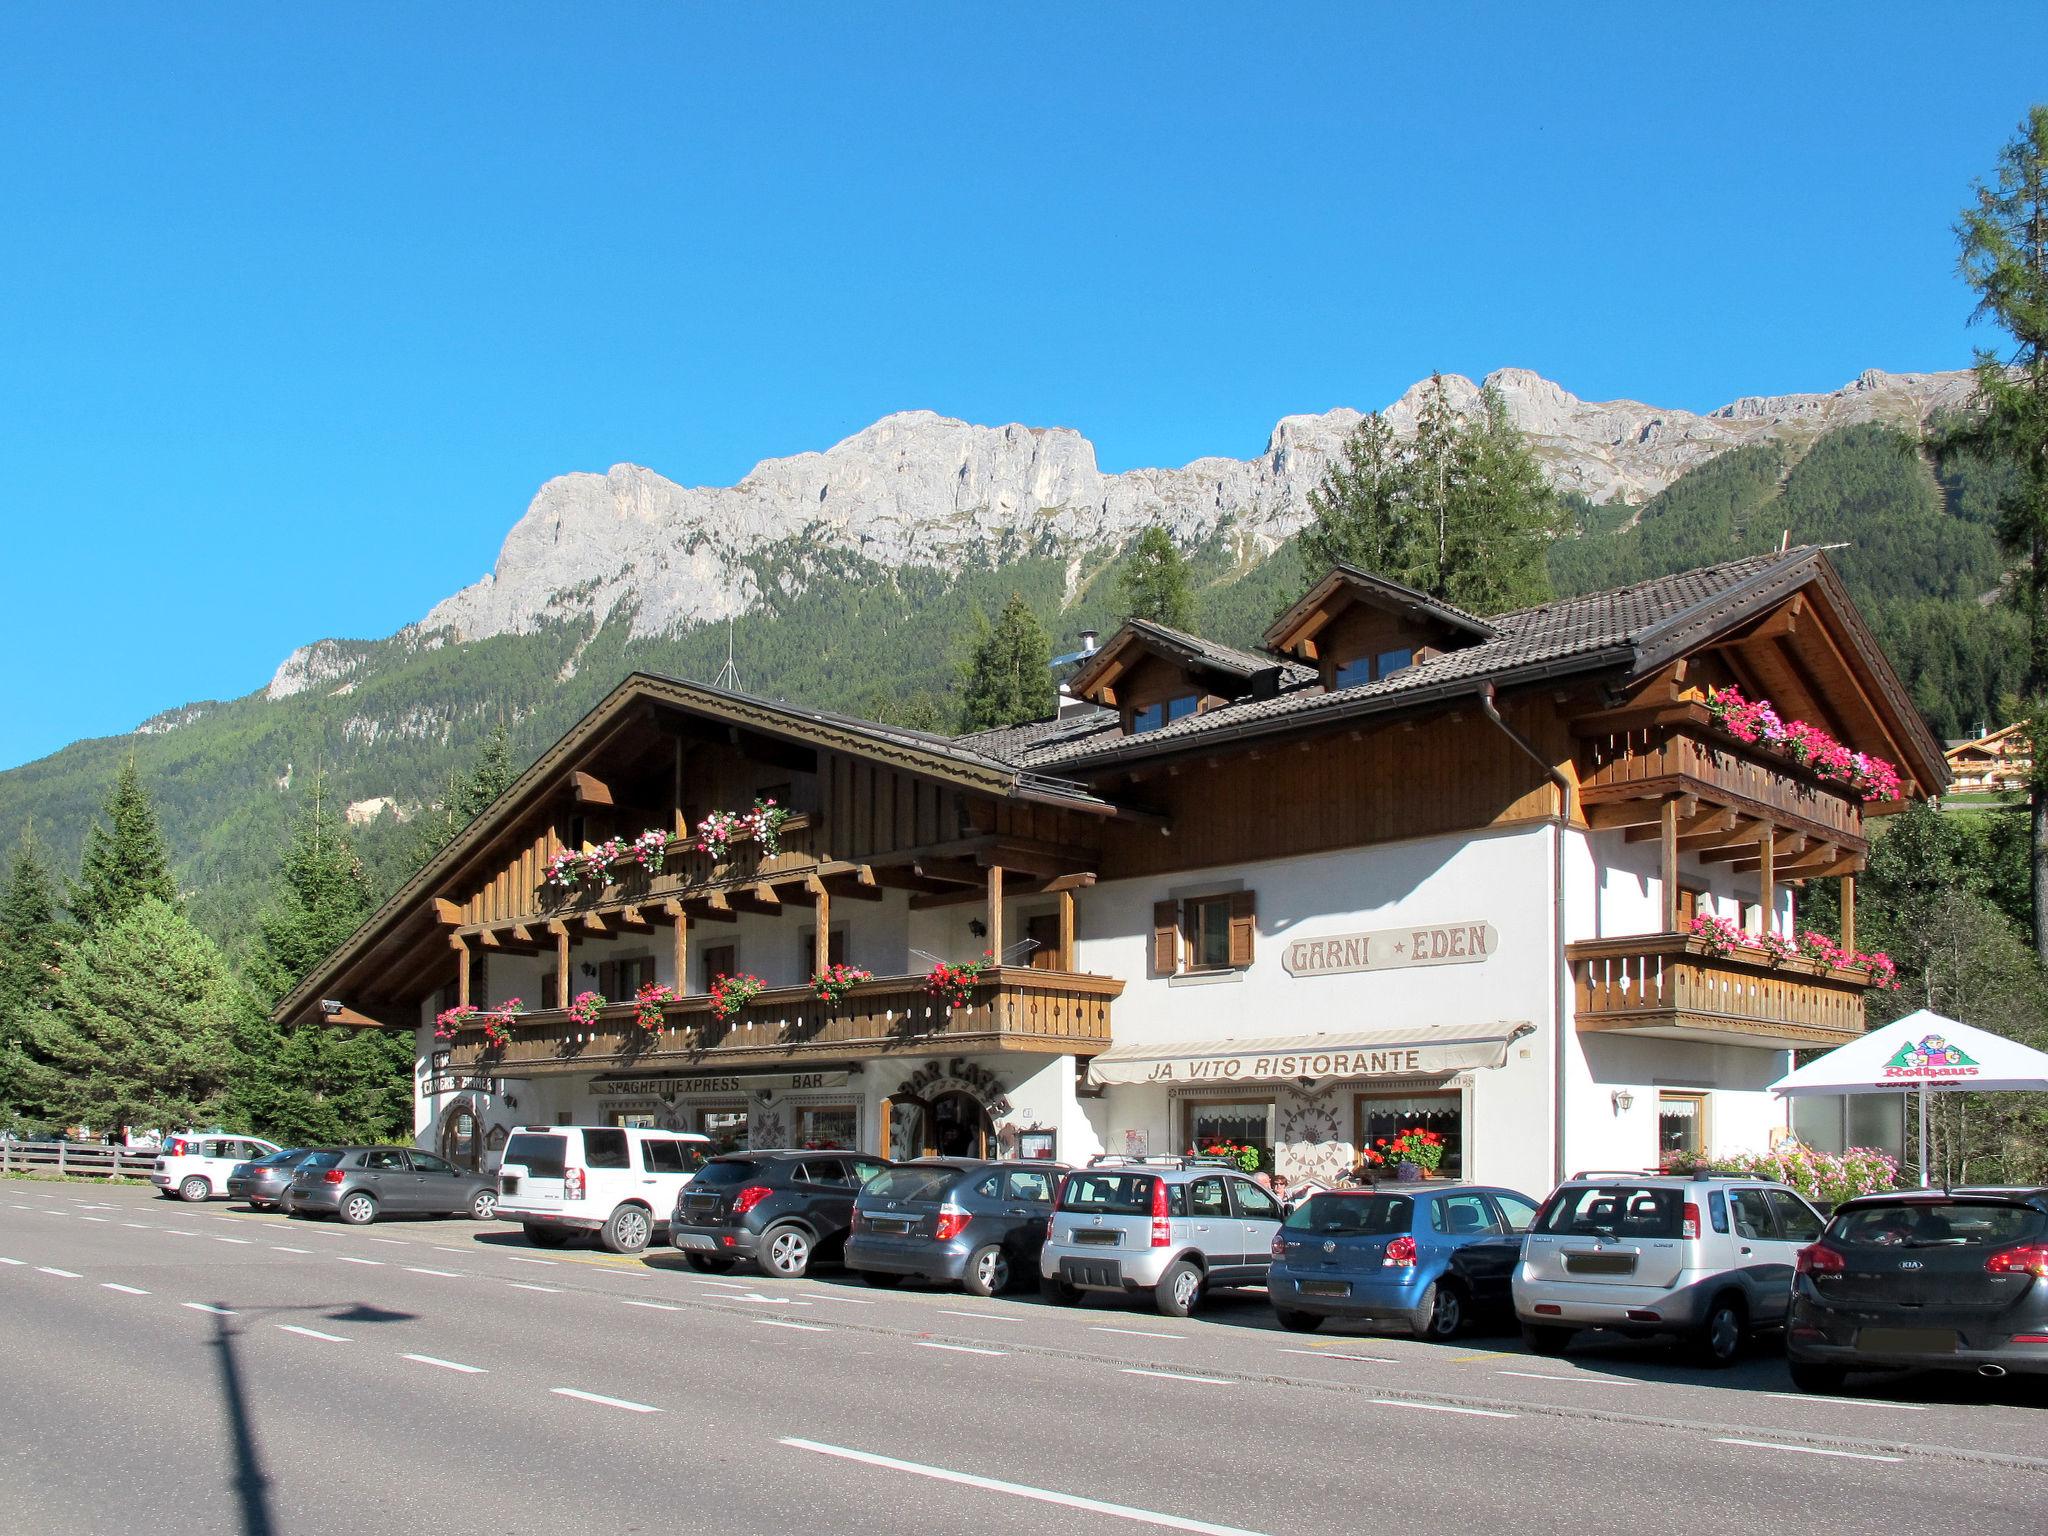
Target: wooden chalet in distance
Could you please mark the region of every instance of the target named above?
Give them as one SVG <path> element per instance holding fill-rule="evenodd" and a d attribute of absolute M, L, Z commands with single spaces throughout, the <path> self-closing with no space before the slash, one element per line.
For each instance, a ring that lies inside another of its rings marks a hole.
<path fill-rule="evenodd" d="M 1333 1176 L 1378 1136 L 1424 1124 L 1447 1136 L 1447 1172 L 1538 1190 L 1572 1166 L 1644 1167 L 1669 1150 L 1763 1148 L 1785 1117 L 1766 1091 L 1795 1048 L 1839 1044 L 1863 1030 L 1866 972 L 1847 956 L 1773 955 L 1753 936 L 1794 932 L 1799 889 L 1836 879 L 1853 953 L 1854 885 L 1878 803 L 1721 728 L 1706 691 L 1728 684 L 1897 767 L 1903 800 L 1941 791 L 1944 759 L 1821 552 L 1793 549 L 1483 620 L 1357 570 L 1335 569 L 1274 623 L 1257 654 L 1135 621 L 1082 661 L 1069 690 L 1092 707 L 1056 720 L 950 739 L 651 676 L 631 675 L 279 1007 L 284 1023 L 406 1029 L 418 1040 L 417 1137 L 463 1163 L 488 1163 L 514 1124 L 671 1123 L 734 1145 L 846 1145 L 897 1156 L 996 1149 L 1038 1157 L 1238 1142 L 1295 1176 Z M 776 845 L 690 850 L 692 829 L 770 798 L 789 813 Z M 673 840 L 649 867 L 622 856 L 598 879 L 567 888 L 548 879 L 552 859 L 652 832 Z M 951 1005 L 927 989 L 933 961 L 968 962 L 996 955 Z M 872 972 L 827 1001 L 812 982 L 836 962 Z M 719 976 L 758 977 L 758 995 L 713 1002 Z M 1754 937 L 1695 933 L 1712 916 Z"/>

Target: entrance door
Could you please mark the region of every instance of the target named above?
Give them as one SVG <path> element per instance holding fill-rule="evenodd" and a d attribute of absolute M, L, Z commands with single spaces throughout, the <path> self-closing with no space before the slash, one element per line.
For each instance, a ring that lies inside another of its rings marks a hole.
<path fill-rule="evenodd" d="M 466 1100 L 453 1105 L 443 1117 L 438 1149 L 442 1157 L 459 1168 L 474 1173 L 481 1171 L 483 1154 L 482 1128 L 473 1106 Z"/>
<path fill-rule="evenodd" d="M 991 1130 L 989 1118 L 979 1102 L 966 1092 L 953 1091 L 933 1099 L 930 1109 L 930 1150 L 940 1156 L 965 1157 L 987 1157 Z"/>

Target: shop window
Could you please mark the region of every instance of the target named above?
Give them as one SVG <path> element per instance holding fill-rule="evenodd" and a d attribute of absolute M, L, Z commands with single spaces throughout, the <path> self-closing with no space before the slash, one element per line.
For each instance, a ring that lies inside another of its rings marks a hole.
<path fill-rule="evenodd" d="M 745 1149 L 748 1143 L 748 1112 L 743 1108 L 708 1108 L 697 1111 L 697 1130 L 707 1137 L 716 1153 L 722 1154 Z"/>
<path fill-rule="evenodd" d="M 1130 734 L 1138 734 L 1158 730 L 1175 721 L 1196 714 L 1199 708 L 1200 696 L 1192 693 L 1176 696 L 1170 699 L 1133 709 L 1131 715 Z"/>
<path fill-rule="evenodd" d="M 1703 1155 L 1708 1139 L 1706 1133 L 1706 1094 L 1664 1092 L 1659 1094 L 1658 1123 L 1660 1161 L 1676 1157 L 1697 1157 Z"/>
<path fill-rule="evenodd" d="M 809 1148 L 852 1149 L 857 1143 L 857 1108 L 852 1105 L 800 1106 L 795 1112 L 796 1140 L 798 1147 Z"/>
<path fill-rule="evenodd" d="M 657 1125 L 656 1115 L 648 1112 L 613 1112 L 607 1115 L 606 1124 L 616 1128 L 630 1128 L 653 1129 Z"/>
<path fill-rule="evenodd" d="M 1155 903 L 1153 971 L 1158 974 L 1213 972 L 1246 968 L 1252 963 L 1256 932 L 1256 910 L 1254 892 L 1239 891 Z"/>
<path fill-rule="evenodd" d="M 700 951 L 701 993 L 709 993 L 713 981 L 718 976 L 735 974 L 737 970 L 737 947 L 731 944 L 708 945 Z"/>
<path fill-rule="evenodd" d="M 1274 1109 L 1272 1101 L 1189 1101 L 1186 1106 L 1187 1141 L 1197 1154 L 1207 1153 L 1211 1147 L 1252 1147 L 1257 1153 L 1257 1169 L 1270 1169 L 1272 1162 L 1272 1129 Z"/>
<path fill-rule="evenodd" d="M 1432 1131 L 1444 1138 L 1443 1156 L 1436 1173 L 1439 1178 L 1458 1179 L 1463 1174 L 1463 1099 L 1459 1092 L 1400 1095 L 1358 1095 L 1355 1107 L 1356 1143 L 1360 1148 L 1376 1147 L 1381 1140 L 1391 1140 L 1404 1130 L 1420 1128 Z"/>

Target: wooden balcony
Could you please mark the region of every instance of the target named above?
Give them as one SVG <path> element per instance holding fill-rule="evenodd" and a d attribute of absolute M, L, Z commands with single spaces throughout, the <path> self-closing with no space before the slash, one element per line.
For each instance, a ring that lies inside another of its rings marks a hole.
<path fill-rule="evenodd" d="M 1566 947 L 1574 971 L 1576 1025 L 1582 1033 L 1621 1032 L 1657 1037 L 1778 1048 L 1829 1048 L 1849 1042 L 1864 1033 L 1866 976 L 1860 971 L 1834 970 L 1808 959 L 1773 961 L 1764 951 L 1742 948 L 1719 957 L 1702 941 L 1683 934 L 1671 933 L 1583 941 Z"/>
<path fill-rule="evenodd" d="M 1110 1044 L 1110 1007 L 1125 985 L 1119 978 L 1005 966 L 988 972 L 965 1007 L 949 1009 L 928 996 L 921 976 L 879 978 L 856 985 L 839 1005 L 826 1004 L 804 986 L 766 990 L 730 1020 L 717 1019 L 706 996 L 687 996 L 666 1006 L 664 1030 L 652 1034 L 636 1025 L 632 1005 L 612 1006 L 593 1029 L 557 1011 L 521 1014 L 510 1024 L 508 1045 L 487 1049 L 480 1028 L 463 1028 L 451 1048 L 453 1069 L 516 1077 L 632 1068 L 675 1072 L 769 1070 L 878 1057 L 1002 1050 L 1093 1055 Z"/>

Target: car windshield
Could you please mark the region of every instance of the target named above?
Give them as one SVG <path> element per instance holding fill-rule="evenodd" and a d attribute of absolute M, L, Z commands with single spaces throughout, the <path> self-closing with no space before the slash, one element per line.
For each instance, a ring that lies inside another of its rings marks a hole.
<path fill-rule="evenodd" d="M 338 1164 L 342 1155 L 340 1151 L 315 1151 L 308 1154 L 300 1167 L 307 1170 L 314 1170 L 332 1168 Z"/>
<path fill-rule="evenodd" d="M 524 1167 L 529 1177 L 558 1178 L 564 1177 L 566 1156 L 566 1138 L 559 1135 L 516 1133 L 509 1138 L 500 1164 Z"/>
<path fill-rule="evenodd" d="M 1091 1171 L 1070 1175 L 1063 1188 L 1059 1205 L 1062 1210 L 1117 1215 L 1145 1215 L 1151 1213 L 1155 1177 L 1150 1175 L 1119 1172 Z"/>
<path fill-rule="evenodd" d="M 863 1190 L 863 1198 L 870 1199 L 905 1201 L 936 1201 L 942 1199 L 948 1189 L 960 1176 L 960 1170 L 952 1167 L 898 1167 L 884 1171 L 867 1183 Z"/>
<path fill-rule="evenodd" d="M 2048 1232 L 2048 1213 L 2022 1205 L 1970 1200 L 1916 1200 L 1857 1207 L 1834 1215 L 1825 1234 L 1832 1244 L 1848 1248 L 2001 1245 L 2031 1241 Z"/>
<path fill-rule="evenodd" d="M 1565 1187 L 1549 1200 L 1534 1230 L 1544 1234 L 1600 1236 L 1610 1238 L 1674 1239 L 1680 1237 L 1684 1203 L 1681 1189 L 1606 1185 Z"/>
<path fill-rule="evenodd" d="M 1288 1229 L 1335 1235 L 1393 1235 L 1411 1231 L 1414 1201 L 1408 1196 L 1391 1194 L 1349 1194 L 1324 1192 L 1315 1195 L 1289 1213 L 1284 1223 Z"/>
<path fill-rule="evenodd" d="M 693 1186 L 704 1188 L 722 1187 L 740 1184 L 758 1175 L 761 1171 L 754 1159 L 728 1158 L 717 1158 L 706 1162 L 696 1175 Z"/>

